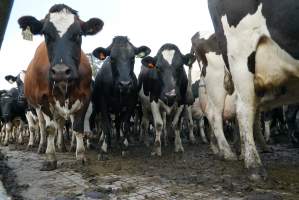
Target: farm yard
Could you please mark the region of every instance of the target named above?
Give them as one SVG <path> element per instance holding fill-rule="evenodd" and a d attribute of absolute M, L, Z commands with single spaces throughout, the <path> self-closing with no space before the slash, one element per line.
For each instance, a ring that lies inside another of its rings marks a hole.
<path fill-rule="evenodd" d="M 290 200 L 299 198 L 299 149 L 291 148 L 286 144 L 272 145 L 273 153 L 262 153 L 261 156 L 268 173 L 267 181 L 255 182 L 249 181 L 241 161 L 228 162 L 215 157 L 207 145 L 199 143 L 194 146 L 184 142 L 185 150 L 184 154 L 177 155 L 173 151 L 173 145 L 166 148 L 164 155 L 160 158 L 150 156 L 150 150 L 142 145 L 132 145 L 129 155 L 124 158 L 120 155 L 119 150 L 114 150 L 109 160 L 105 161 L 98 161 L 96 151 L 88 151 L 88 164 L 79 166 L 72 153 L 57 153 L 58 169 L 51 171 L 39 171 L 45 156 L 26 151 L 24 146 L 9 145 L 8 147 L 1 147 L 1 170 L 6 169 L 1 173 L 2 180 L 6 186 L 10 196 L 14 199 L 55 199 L 60 200 L 83 199 L 128 199 L 132 200 L 143 199 L 219 199 L 277 200 L 283 199 Z M 3 163 L 7 164 L 8 168 L 3 168 Z M 5 174 L 12 177 L 3 178 Z"/>

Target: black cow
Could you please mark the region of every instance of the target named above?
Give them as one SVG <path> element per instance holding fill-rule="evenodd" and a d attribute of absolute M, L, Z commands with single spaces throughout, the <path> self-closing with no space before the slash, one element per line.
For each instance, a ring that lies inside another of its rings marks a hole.
<path fill-rule="evenodd" d="M 121 36 L 117 36 L 113 40 L 111 45 L 107 48 L 99 47 L 93 51 L 93 55 L 103 61 L 107 57 L 96 76 L 92 100 L 95 106 L 96 113 L 101 113 L 101 123 L 104 135 L 101 136 L 101 149 L 99 159 L 107 159 L 107 145 L 110 145 L 111 130 L 112 128 L 110 114 L 115 114 L 115 123 L 117 135 L 120 135 L 120 140 L 122 155 L 124 155 L 128 146 L 128 133 L 130 126 L 130 119 L 134 111 L 137 101 L 137 79 L 134 73 L 135 56 L 143 57 L 149 54 L 150 50 L 148 47 L 144 46 L 137 48 L 131 43 L 127 37 Z"/>
<path fill-rule="evenodd" d="M 238 119 L 240 131 L 244 144 L 245 166 L 250 171 L 250 177 L 254 180 L 258 180 L 265 177 L 266 173 L 264 169 L 253 138 L 253 125 L 259 110 L 269 110 L 280 105 L 298 102 L 299 92 L 298 88 L 299 84 L 298 78 L 299 76 L 299 24 L 297 21 L 299 14 L 297 9 L 299 6 L 299 1 L 293 0 L 241 0 L 208 0 L 208 6 L 215 30 L 215 33 L 226 65 L 230 70 L 238 97 L 236 102 Z"/>
<path fill-rule="evenodd" d="M 141 101 L 143 113 L 142 120 L 142 130 L 146 135 L 147 132 L 151 113 L 153 116 L 156 134 L 155 139 L 155 146 L 153 155 L 161 156 L 161 133 L 164 128 L 164 134 L 166 134 L 166 115 L 172 115 L 170 124 L 167 124 L 175 129 L 175 152 L 183 152 L 184 150 L 181 141 L 179 127 L 178 127 L 180 115 L 186 103 L 186 96 L 188 81 L 186 73 L 183 66 L 184 64 L 190 66 L 195 61 L 195 57 L 191 54 L 183 55 L 177 46 L 173 44 L 164 44 L 159 50 L 155 57 L 151 57 L 149 56 L 142 59 L 142 63 L 143 65 L 138 79 L 139 91 L 139 96 Z"/>

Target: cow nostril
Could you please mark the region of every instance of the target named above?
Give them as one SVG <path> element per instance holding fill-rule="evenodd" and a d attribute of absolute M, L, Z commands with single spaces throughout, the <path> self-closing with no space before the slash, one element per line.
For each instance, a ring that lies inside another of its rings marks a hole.
<path fill-rule="evenodd" d="M 51 69 L 52 74 L 55 75 L 56 73 L 57 72 L 53 69 Z"/>
<path fill-rule="evenodd" d="M 66 75 L 70 75 L 71 74 L 71 70 L 69 69 L 68 68 L 65 72 Z"/>

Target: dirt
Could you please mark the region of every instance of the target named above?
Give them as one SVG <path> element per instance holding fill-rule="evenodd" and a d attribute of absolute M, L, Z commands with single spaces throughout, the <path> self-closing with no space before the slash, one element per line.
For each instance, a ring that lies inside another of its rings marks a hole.
<path fill-rule="evenodd" d="M 288 199 L 299 199 L 299 149 L 291 148 L 287 145 L 273 145 L 274 152 L 261 154 L 262 159 L 268 172 L 268 180 L 261 182 L 252 182 L 248 180 L 242 161 L 229 162 L 220 160 L 214 156 L 207 145 L 200 144 L 194 145 L 184 144 L 185 150 L 184 154 L 174 154 L 172 145 L 162 149 L 163 156 L 159 158 L 150 156 L 150 150 L 143 145 L 130 147 L 130 154 L 123 158 L 118 149 L 114 149 L 109 155 L 109 161 L 98 161 L 96 151 L 88 151 L 88 165 L 82 165 L 76 162 L 74 153 L 58 153 L 58 170 L 47 172 L 39 170 L 44 157 L 33 152 L 28 152 L 12 145 L 8 147 L 0 147 L 1 151 L 8 159 L 2 159 L 0 162 L 7 164 L 9 181 L 2 179 L 9 193 L 15 195 L 14 199 L 55 199 L 59 200 L 82 199 L 204 199 L 246 199 L 250 200 L 263 199 Z"/>

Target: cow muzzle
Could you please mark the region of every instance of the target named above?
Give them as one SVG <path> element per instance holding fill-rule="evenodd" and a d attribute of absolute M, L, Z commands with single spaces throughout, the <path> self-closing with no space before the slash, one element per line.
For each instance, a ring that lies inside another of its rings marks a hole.
<path fill-rule="evenodd" d="M 169 92 L 167 92 L 164 94 L 166 98 L 166 102 L 168 105 L 172 105 L 175 101 L 176 99 L 176 95 L 177 97 L 175 89 L 174 89 Z"/>
<path fill-rule="evenodd" d="M 118 86 L 120 90 L 120 92 L 129 92 L 133 85 L 133 82 L 130 80 L 126 81 L 120 81 L 118 85 Z"/>
<path fill-rule="evenodd" d="M 72 73 L 71 69 L 67 65 L 61 64 L 57 64 L 53 66 L 50 71 L 50 79 L 52 79 L 52 81 L 59 82 L 64 81 L 62 82 L 67 82 L 72 79 Z"/>

